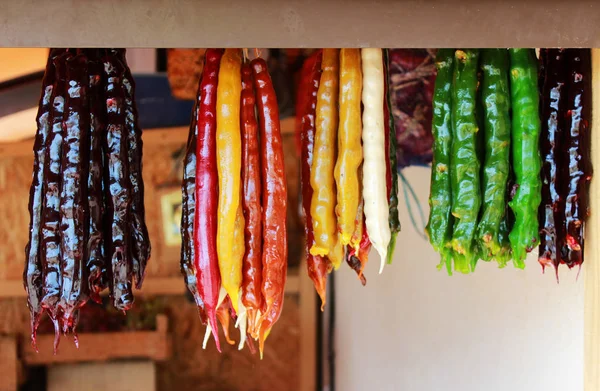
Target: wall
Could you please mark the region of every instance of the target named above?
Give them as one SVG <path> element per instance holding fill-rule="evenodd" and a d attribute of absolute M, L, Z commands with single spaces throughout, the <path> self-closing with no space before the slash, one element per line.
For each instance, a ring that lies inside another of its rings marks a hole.
<path fill-rule="evenodd" d="M 343 267 L 336 277 L 336 390 L 376 390 L 429 391 L 437 390 L 485 391 L 574 391 L 583 390 L 583 277 L 576 281 L 577 270 L 561 269 L 561 283 L 557 285 L 551 270 L 543 276 L 534 256 L 530 258 L 525 271 L 516 270 L 511 266 L 499 271 L 494 264 L 480 263 L 474 275 L 447 277 L 446 271 L 436 272 L 438 256 L 413 228 L 401 196 L 401 219 L 404 228 L 398 238 L 393 265 L 386 267 L 382 275 L 377 275 L 379 257 L 373 253 L 366 269 L 367 287 L 361 287 L 352 271 Z M 429 168 L 412 168 L 404 171 L 428 216 Z"/>

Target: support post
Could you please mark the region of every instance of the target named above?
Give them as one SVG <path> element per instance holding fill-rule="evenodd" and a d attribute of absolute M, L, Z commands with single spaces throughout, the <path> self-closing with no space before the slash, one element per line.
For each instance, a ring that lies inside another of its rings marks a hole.
<path fill-rule="evenodd" d="M 591 215 L 586 224 L 586 239 L 584 273 L 585 278 L 584 297 L 584 391 L 595 391 L 600 390 L 600 49 L 591 49 L 592 67 L 592 119 L 591 128 L 592 140 L 591 153 L 592 161 L 595 171 L 590 188 L 590 201 Z"/>
<path fill-rule="evenodd" d="M 316 387 L 317 351 L 316 339 L 317 321 L 317 308 L 316 293 L 311 279 L 310 279 L 306 270 L 306 260 L 304 260 L 300 266 L 299 278 L 300 316 L 300 382 L 299 391 L 314 391 Z"/>

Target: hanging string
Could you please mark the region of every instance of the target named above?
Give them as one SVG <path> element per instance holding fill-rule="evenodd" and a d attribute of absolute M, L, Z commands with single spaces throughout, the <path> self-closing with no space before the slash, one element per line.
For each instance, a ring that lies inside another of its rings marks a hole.
<path fill-rule="evenodd" d="M 244 63 L 248 61 L 249 59 L 249 52 L 248 48 L 243 48 L 243 59 Z"/>
<path fill-rule="evenodd" d="M 254 48 L 255 56 L 257 58 L 261 57 L 261 50 L 257 48 Z"/>
<path fill-rule="evenodd" d="M 401 179 L 403 187 L 403 192 L 409 215 L 410 220 L 412 225 L 417 232 L 423 239 L 428 240 L 425 231 L 426 219 L 419 200 L 414 190 L 406 178 L 400 170 L 398 175 L 399 175 Z M 413 210 L 413 203 L 414 203 L 418 213 L 420 221 L 420 226 L 417 222 Z"/>

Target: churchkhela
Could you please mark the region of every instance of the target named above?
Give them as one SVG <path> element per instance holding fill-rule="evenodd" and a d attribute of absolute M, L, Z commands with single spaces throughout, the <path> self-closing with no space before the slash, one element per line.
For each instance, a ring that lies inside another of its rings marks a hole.
<path fill-rule="evenodd" d="M 589 184 L 592 176 L 591 151 L 591 58 L 589 49 L 541 49 L 540 56 L 542 67 L 540 74 L 540 89 L 542 126 L 540 147 L 543 160 L 541 202 L 539 213 L 540 225 L 539 261 L 543 268 L 550 266 L 554 268 L 558 278 L 558 266 L 565 263 L 569 268 L 583 264 L 585 220 L 589 215 Z"/>
<path fill-rule="evenodd" d="M 534 49 L 517 49 L 440 49 L 437 58 L 437 74 L 433 104 L 434 109 L 433 128 L 434 141 L 430 199 L 430 216 L 426 231 L 434 248 L 441 256 L 441 265 L 449 271 L 472 272 L 480 259 L 486 261 L 494 260 L 503 268 L 510 259 L 517 268 L 524 268 L 526 254 L 539 247 L 539 261 L 543 269 L 550 265 L 558 275 L 559 264 L 565 264 L 570 268 L 582 264 L 585 222 L 589 214 L 589 184 L 592 174 L 590 155 L 591 139 L 591 58 L 589 49 L 541 49 L 539 60 Z"/>
<path fill-rule="evenodd" d="M 204 347 L 211 333 L 220 352 L 217 319 L 221 325 L 228 343 L 233 343 L 227 332 L 232 317 L 240 331 L 239 350 L 246 344 L 253 350 L 253 346 L 249 337 L 258 340 L 262 358 L 265 341 L 281 314 L 287 270 L 287 246 L 286 223 L 287 191 L 277 99 L 265 60 L 258 56 L 250 62 L 247 52 L 236 49 L 208 49 L 190 129 L 182 183 L 183 209 L 181 229 L 182 239 L 181 265 L 187 286 L 198 304 L 201 318 L 207 325 Z"/>
<path fill-rule="evenodd" d="M 23 278 L 31 316 L 32 345 L 36 348 L 36 334 L 43 312 L 47 313 L 54 324 L 55 332 L 54 350 L 58 348 L 60 333 L 72 333 L 78 345 L 76 330 L 80 308 L 91 298 L 99 302 L 99 293 L 108 287 L 115 309 L 127 311 L 133 304 L 133 284 L 141 288 L 151 248 L 145 221 L 145 211 L 143 202 L 144 186 L 142 175 L 142 143 L 135 102 L 135 85 L 127 64 L 124 49 L 51 49 L 42 83 L 42 94 L 36 119 L 37 129 L 34 146 L 33 178 L 29 198 L 30 225 Z"/>
<path fill-rule="evenodd" d="M 362 284 L 367 284 L 363 273 L 371 246 L 375 247 L 380 257 L 382 270 L 385 263 L 391 262 L 396 236 L 399 231 L 396 161 L 396 138 L 390 90 L 390 62 L 387 49 L 324 49 L 315 51 L 305 62 L 301 76 L 296 117 L 301 143 L 301 172 L 302 206 L 305 223 L 308 274 L 314 283 L 324 307 L 326 300 L 327 275 L 340 267 L 343 260 L 356 272 Z"/>

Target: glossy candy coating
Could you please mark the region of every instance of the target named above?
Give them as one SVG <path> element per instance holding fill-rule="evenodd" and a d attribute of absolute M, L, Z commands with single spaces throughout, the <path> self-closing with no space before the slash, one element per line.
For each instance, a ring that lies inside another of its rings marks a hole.
<path fill-rule="evenodd" d="M 273 84 L 269 75 L 266 62 L 260 57 L 251 62 L 257 101 L 257 111 L 259 119 L 261 165 L 262 169 L 262 188 L 263 192 L 262 203 L 263 243 L 262 259 L 263 273 L 262 291 L 265 302 L 264 309 L 260 319 L 259 342 L 261 358 L 264 350 L 264 343 L 274 324 L 279 318 L 283 307 L 284 293 L 287 271 L 287 258 L 288 254 L 286 220 L 287 200 L 287 186 L 284 168 L 285 168 L 277 101 Z"/>
<path fill-rule="evenodd" d="M 310 174 L 313 157 L 315 130 L 315 119 L 318 89 L 320 84 L 321 72 L 322 51 L 317 51 L 305 62 L 304 66 L 310 69 L 305 73 L 310 80 L 306 89 L 306 105 L 302 108 L 302 112 L 296 114 L 301 116 L 301 175 L 302 205 L 305 222 L 307 268 L 309 276 L 313 282 L 321 300 L 321 308 L 324 308 L 326 301 L 326 292 L 327 276 L 333 267 L 327 258 L 311 254 L 310 249 L 314 243 L 314 236 L 312 220 L 310 211 L 313 191 L 310 181 Z"/>
<path fill-rule="evenodd" d="M 26 259 L 23 277 L 24 285 L 27 292 L 27 301 L 31 317 L 31 343 L 37 351 L 36 340 L 36 334 L 42 312 L 42 268 L 41 255 L 42 219 L 44 194 L 43 189 L 45 180 L 44 173 L 46 158 L 46 150 L 50 147 L 48 143 L 51 129 L 51 113 L 53 101 L 53 92 L 56 79 L 56 70 L 54 64 L 54 59 L 65 51 L 61 49 L 53 49 L 48 59 L 42 85 L 42 92 L 39 103 L 36 118 L 37 130 L 33 149 L 34 155 L 33 173 L 28 206 L 30 215 L 29 232 L 29 240 L 25 250 Z"/>
<path fill-rule="evenodd" d="M 241 212 L 241 159 L 242 155 L 241 146 L 240 117 L 241 82 L 241 57 L 239 49 L 226 49 L 222 57 L 218 77 L 216 112 L 217 121 L 216 130 L 216 154 L 219 190 L 218 202 L 217 245 L 218 260 L 222 284 L 231 299 L 232 305 L 237 312 L 240 289 L 242 281 L 242 265 L 244 248 L 243 222 L 241 235 L 235 231 L 240 228 L 239 220 L 244 218 Z"/>
<path fill-rule="evenodd" d="M 476 115 L 477 77 L 479 50 L 461 50 L 455 51 L 455 62 L 452 85 L 452 142 L 450 162 L 450 172 L 452 195 L 452 214 L 454 218 L 452 244 L 454 263 L 454 269 L 466 274 L 473 269 L 477 260 L 474 253 L 473 242 L 481 203 L 480 176 L 480 163 L 478 157 L 478 144 L 477 137 L 479 129 Z"/>
<path fill-rule="evenodd" d="M 135 83 L 125 59 L 125 50 L 121 49 L 119 58 L 125 67 L 125 71 L 122 81 L 125 93 L 125 104 L 129 177 L 131 185 L 131 197 L 130 206 L 131 210 L 130 229 L 131 256 L 134 275 L 137 289 L 141 289 L 145 274 L 146 267 L 151 254 L 151 245 L 145 219 L 144 194 L 144 183 L 142 173 L 142 162 L 143 150 L 142 131 L 137 121 L 138 117 L 135 99 Z"/>
<path fill-rule="evenodd" d="M 220 63 L 223 53 L 223 49 L 208 49 L 205 54 L 205 62 L 198 92 L 196 129 L 197 137 L 195 148 L 196 159 L 195 172 L 195 211 L 193 221 L 193 259 L 196 277 L 195 281 L 199 295 L 204 307 L 205 312 L 210 323 L 217 348 L 220 352 L 220 344 L 216 319 L 216 314 L 221 283 L 217 247 L 217 228 L 218 196 L 219 192 L 216 150 L 216 132 L 217 126 L 216 119 L 217 91 Z"/>
<path fill-rule="evenodd" d="M 564 185 L 559 179 L 559 167 L 563 166 L 563 161 L 565 137 L 565 113 L 567 109 L 567 73 L 565 53 L 565 49 L 541 49 L 540 56 L 544 64 L 540 72 L 540 110 L 541 120 L 540 151 L 542 159 L 541 174 L 542 179 L 541 192 L 542 199 L 539 210 L 540 238 L 539 257 L 538 259 L 543 269 L 547 266 L 554 267 L 556 272 L 562 259 L 561 252 L 564 240 L 564 212 L 565 208 Z"/>
<path fill-rule="evenodd" d="M 67 88 L 65 96 L 65 103 L 63 129 L 63 141 L 61 170 L 62 182 L 60 197 L 60 240 L 61 260 L 60 264 L 62 277 L 61 292 L 57 310 L 61 312 L 63 333 L 74 331 L 77 317 L 74 316 L 74 311 L 84 305 L 88 298 L 88 291 L 86 261 L 86 249 L 88 233 L 87 183 L 89 159 L 89 132 L 90 122 L 88 100 L 89 77 L 88 72 L 88 57 L 84 54 L 79 54 L 66 61 L 66 72 Z"/>
<path fill-rule="evenodd" d="M 66 61 L 73 56 L 67 52 L 53 59 L 56 72 L 55 85 L 52 94 L 51 127 L 45 157 L 43 195 L 42 240 L 42 254 L 43 290 L 42 306 L 47 312 L 53 321 L 55 329 L 55 349 L 57 348 L 59 332 L 58 316 L 59 316 L 57 305 L 60 298 L 60 291 L 62 283 L 62 274 L 60 268 L 61 253 L 60 246 L 60 203 L 62 162 L 61 158 L 63 145 L 63 125 L 65 97 L 67 89 L 66 76 Z"/>
<path fill-rule="evenodd" d="M 452 192 L 450 172 L 450 167 L 452 139 L 452 125 L 451 121 L 452 109 L 452 79 L 454 64 L 454 49 L 440 49 L 437 54 L 436 61 L 437 75 L 435 83 L 435 90 L 433 100 L 433 155 L 429 202 L 430 210 L 429 219 L 425 230 L 434 249 L 441 257 L 440 267 L 445 265 L 450 275 L 452 271 L 451 244 L 453 222 L 454 218 L 451 213 L 452 201 Z"/>
<path fill-rule="evenodd" d="M 510 49 L 511 104 L 512 108 L 512 155 L 516 192 L 509 204 L 515 216 L 514 226 L 509 236 L 512 248 L 514 266 L 520 268 L 524 268 L 524 261 L 527 253 L 539 244 L 538 219 L 538 210 L 541 200 L 541 180 L 540 175 L 541 161 L 539 149 L 539 140 L 541 125 L 539 117 L 539 106 L 537 64 L 537 58 L 533 49 Z"/>
<path fill-rule="evenodd" d="M 592 174 L 592 166 L 590 157 L 591 137 L 591 129 L 590 125 L 591 115 L 591 55 L 589 49 L 569 49 L 566 54 L 568 67 L 567 88 L 568 88 L 567 113 L 565 132 L 565 144 L 563 162 L 564 170 L 559 174 L 562 183 L 567 183 L 565 197 L 565 238 L 562 250 L 563 260 L 570 268 L 582 264 L 584 252 L 584 234 L 585 220 L 589 214 L 589 185 Z"/>
<path fill-rule="evenodd" d="M 26 250 L 28 258 L 24 275 L 27 290 L 35 284 L 34 294 L 38 294 L 38 303 L 49 315 L 54 324 L 55 334 L 54 348 L 56 353 L 60 332 L 73 333 L 76 346 L 78 342 L 75 330 L 79 317 L 79 310 L 90 297 L 100 302 L 100 292 L 109 284 L 115 307 L 125 311 L 133 302 L 131 287 L 132 276 L 131 240 L 129 228 L 131 206 L 130 159 L 139 160 L 142 152 L 127 143 L 127 119 L 132 130 L 136 117 L 132 86 L 122 76 L 130 74 L 124 62 L 124 49 L 52 49 L 50 53 L 38 118 L 39 130 L 36 138 L 34 175 L 30 204 L 32 236 Z M 29 299 L 32 310 L 32 337 L 34 338 L 39 318 L 34 297 Z M 35 272 L 31 267 L 37 256 L 40 271 L 34 284 Z M 142 203 L 143 211 L 143 189 L 136 187 Z M 149 248 L 147 237 L 139 246 Z M 124 105 L 130 105 L 126 121 Z"/>
<path fill-rule="evenodd" d="M 381 274 L 387 258 L 387 250 L 391 237 L 389 222 L 389 208 L 386 178 L 389 168 L 389 161 L 385 158 L 390 149 L 386 149 L 385 142 L 386 137 L 384 112 L 385 94 L 383 55 L 382 49 L 370 48 L 361 50 L 363 77 L 362 101 L 363 105 L 363 130 L 362 135 L 364 159 L 363 164 L 363 187 L 364 211 L 367 230 L 371 243 L 378 253 L 381 261 L 380 270 Z"/>
<path fill-rule="evenodd" d="M 243 260 L 242 301 L 247 310 L 248 326 L 248 332 L 253 333 L 258 318 L 257 316 L 263 305 L 262 289 L 262 227 L 260 162 L 258 124 L 255 112 L 256 99 L 255 95 L 251 68 L 249 63 L 243 63 L 242 69 L 241 116 L 242 144 L 242 175 L 243 193 L 242 204 L 245 223 L 245 252 Z"/>
<path fill-rule="evenodd" d="M 339 49 L 323 49 L 321 66 L 322 70 L 317 96 L 315 124 L 315 134 L 313 152 L 313 159 L 310 173 L 313 192 L 310 208 L 315 241 L 310 250 L 311 255 L 327 256 L 335 270 L 339 268 L 343 259 L 343 250 L 338 233 L 335 209 L 336 203 L 336 189 L 334 173 L 334 167 L 336 160 L 338 117 L 339 73 Z"/>
<path fill-rule="evenodd" d="M 107 222 L 110 239 L 107 244 L 107 255 L 110 259 L 111 290 L 114 308 L 125 311 L 133 305 L 132 282 L 132 267 L 129 247 L 130 243 L 129 228 L 130 211 L 129 204 L 131 199 L 127 149 L 127 135 L 125 105 L 125 93 L 122 81 L 124 74 L 124 66 L 116 57 L 109 55 L 103 58 L 104 70 L 104 75 L 106 79 L 105 92 L 105 99 L 107 118 L 106 127 L 107 133 L 106 138 L 107 148 L 105 158 L 106 164 L 105 187 L 109 192 L 107 199 L 108 217 Z"/>
<path fill-rule="evenodd" d="M 104 82 L 102 78 L 103 64 L 99 61 L 97 53 L 91 53 L 88 67 L 89 71 L 89 106 L 90 114 L 88 178 L 87 182 L 88 212 L 89 217 L 86 260 L 88 273 L 88 282 L 90 298 L 96 302 L 101 304 L 100 292 L 108 286 L 107 273 L 107 266 L 104 248 L 104 242 L 105 238 L 104 231 L 106 212 L 104 196 L 103 180 L 104 160 L 103 152 L 106 140 L 105 123 L 105 103 L 102 98 L 104 91 Z"/>
<path fill-rule="evenodd" d="M 508 52 L 504 49 L 482 49 L 481 54 L 481 69 L 482 73 L 481 90 L 481 98 L 484 121 L 483 131 L 484 149 L 485 153 L 482 172 L 482 206 L 480 219 L 477 229 L 476 238 L 479 252 L 484 260 L 492 259 L 499 253 L 501 246 L 498 238 L 500 226 L 505 213 L 507 183 L 510 169 L 510 126 L 510 95 L 508 73 Z"/>
<path fill-rule="evenodd" d="M 339 56 L 339 126 L 337 130 L 337 158 L 334 169 L 334 175 L 336 188 L 337 202 L 335 209 L 340 240 L 343 246 L 350 244 L 356 227 L 356 218 L 358 206 L 360 202 L 360 185 L 358 172 L 362 162 L 362 138 L 361 107 L 362 77 L 360 49 L 341 49 Z M 360 245 L 358 240 L 351 244 L 356 248 Z"/>

